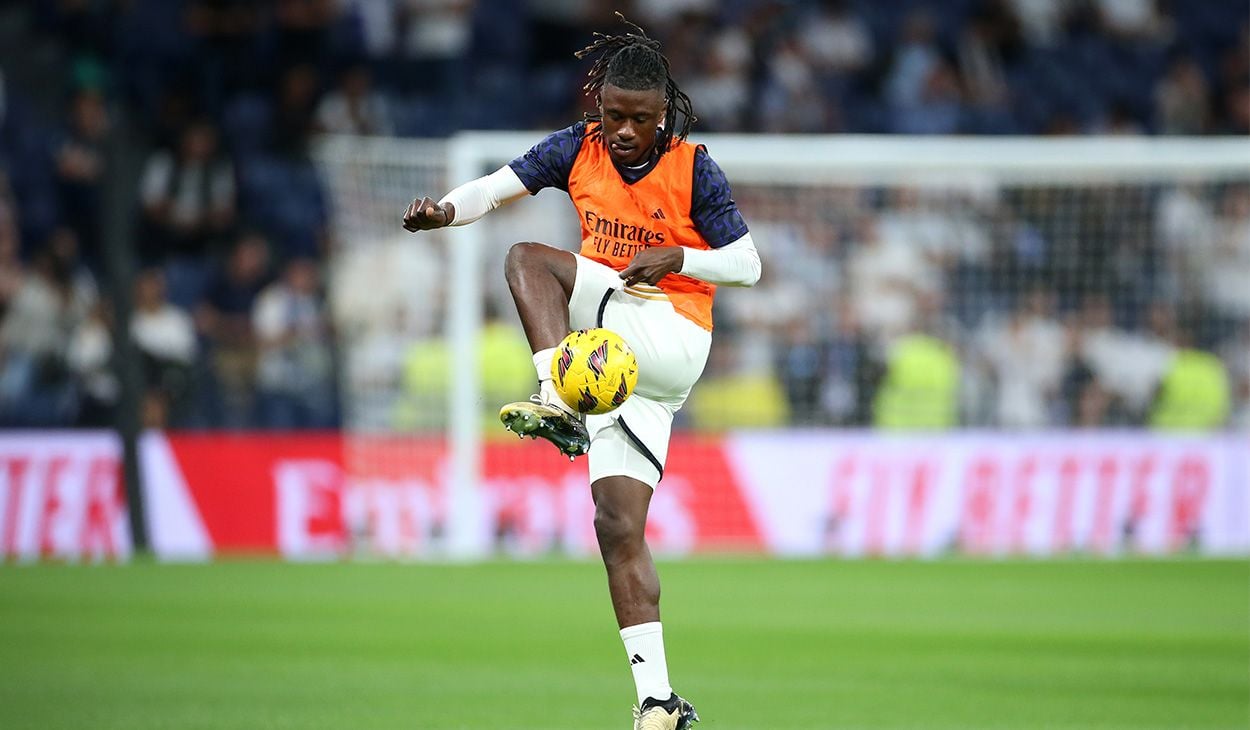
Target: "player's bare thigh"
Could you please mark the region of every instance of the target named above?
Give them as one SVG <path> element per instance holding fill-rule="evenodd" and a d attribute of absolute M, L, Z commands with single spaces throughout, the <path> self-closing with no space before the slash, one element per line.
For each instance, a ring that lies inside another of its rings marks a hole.
<path fill-rule="evenodd" d="M 505 259 L 505 275 L 506 279 L 515 292 L 525 285 L 526 279 L 536 274 L 548 273 L 554 276 L 564 290 L 566 299 L 571 297 L 577 274 L 577 264 L 575 255 L 568 251 L 537 242 L 518 242 L 511 247 Z"/>

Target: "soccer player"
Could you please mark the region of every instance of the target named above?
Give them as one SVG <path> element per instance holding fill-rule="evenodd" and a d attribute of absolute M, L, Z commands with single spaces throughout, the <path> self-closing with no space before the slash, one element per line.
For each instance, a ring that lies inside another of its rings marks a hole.
<path fill-rule="evenodd" d="M 682 730 L 698 719 L 694 706 L 671 690 L 659 614 L 660 582 L 643 534 L 650 500 L 663 474 L 673 418 L 703 370 L 711 343 L 713 297 L 717 285 L 752 286 L 762 271 L 759 256 L 723 173 L 704 148 L 685 141 L 694 117 L 689 100 L 670 76 L 668 60 L 640 27 L 631 24 L 621 35 L 600 35 L 576 57 L 594 57 L 586 93 L 596 95 L 597 112 L 550 136 L 500 170 L 451 190 L 442 200 L 416 198 L 404 214 L 404 228 L 415 231 L 472 223 L 496 207 L 552 186 L 568 192 L 581 220 L 582 240 L 579 255 L 535 242 L 516 243 L 507 254 L 505 274 L 531 348 L 540 388 L 531 401 L 504 405 L 500 418 L 514 432 L 548 439 L 569 457 L 587 453 L 595 514 L 594 523 L 618 623 L 636 685 L 635 730 Z M 557 345 L 572 330 L 600 326 L 616 331 L 629 343 L 639 361 L 636 392 L 615 412 L 583 419 L 554 392 L 550 365 Z"/>

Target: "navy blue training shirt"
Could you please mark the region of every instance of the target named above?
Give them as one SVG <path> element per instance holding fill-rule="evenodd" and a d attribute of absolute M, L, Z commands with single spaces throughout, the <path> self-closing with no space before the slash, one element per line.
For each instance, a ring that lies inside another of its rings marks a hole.
<path fill-rule="evenodd" d="M 695 153 L 691 216 L 697 231 L 712 248 L 720 248 L 747 234 L 748 228 L 732 197 L 729 184 L 722 170 L 704 149 L 700 148 Z M 567 192 L 571 172 L 586 135 L 586 122 L 582 121 L 549 135 L 523 155 L 508 164 L 532 195 L 545 188 L 556 188 Z M 638 169 L 615 166 L 625 182 L 631 184 L 645 177 L 654 167 L 659 158 L 654 156 L 648 164 Z"/>

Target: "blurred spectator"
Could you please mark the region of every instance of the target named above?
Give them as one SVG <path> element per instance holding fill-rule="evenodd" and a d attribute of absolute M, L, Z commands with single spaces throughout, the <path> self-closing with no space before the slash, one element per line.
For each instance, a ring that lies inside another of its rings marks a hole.
<path fill-rule="evenodd" d="M 989 255 L 990 245 L 987 232 L 975 216 L 984 203 L 992 204 L 993 191 L 962 190 L 954 187 L 935 189 L 916 186 L 901 186 L 890 191 L 888 203 L 877 219 L 882 238 L 898 241 L 912 247 L 936 267 L 947 270 L 962 262 L 979 263 Z"/>
<path fill-rule="evenodd" d="M 257 299 L 253 312 L 253 323 L 258 345 L 257 387 L 261 425 L 270 428 L 331 428 L 335 423 L 336 410 L 332 348 L 329 321 L 325 313 L 318 272 L 314 261 L 297 258 L 287 264 L 280 279 L 265 289 Z"/>
<path fill-rule="evenodd" d="M 749 40 L 740 29 L 731 28 L 718 33 L 711 41 L 710 51 L 700 57 L 700 64 L 682 86 L 690 97 L 699 118 L 699 123 L 710 131 L 726 131 L 740 128 L 748 107 L 752 100 L 750 79 L 751 51 Z"/>
<path fill-rule="evenodd" d="M 978 350 L 987 363 L 994 386 L 993 425 L 1010 428 L 1043 428 L 1055 422 L 1052 406 L 1060 390 L 1069 360 L 1068 337 L 1063 326 L 1054 316 L 1055 296 L 1045 289 L 1035 288 L 1021 295 L 1015 310 L 1006 320 L 998 321 L 991 319 L 984 324 L 977 336 Z"/>
<path fill-rule="evenodd" d="M 394 308 L 390 317 L 375 320 L 356 331 L 346 333 L 340 345 L 344 353 L 344 388 L 354 395 L 344 401 L 343 426 L 356 430 L 383 431 L 393 428 L 412 430 L 422 415 L 409 406 L 403 386 L 404 362 L 407 348 L 420 338 L 404 306 Z"/>
<path fill-rule="evenodd" d="M 322 98 L 316 113 L 317 125 L 320 131 L 343 134 L 368 135 L 386 135 L 391 133 L 390 113 L 385 97 L 373 91 L 371 74 L 366 66 L 358 64 L 348 68 L 340 75 L 338 86 Z"/>
<path fill-rule="evenodd" d="M 733 324 L 733 335 L 725 344 L 726 353 L 721 358 L 725 366 L 736 373 L 756 374 L 773 372 L 778 345 L 795 319 L 810 317 L 814 322 L 820 318 L 811 316 L 805 305 L 811 290 L 806 289 L 802 280 L 777 276 L 764 279 L 756 286 L 736 293 L 743 295 L 721 305 Z M 764 253 L 764 267 L 782 259 L 781 255 Z"/>
<path fill-rule="evenodd" d="M 398 47 L 397 70 L 401 76 L 400 84 L 409 90 L 435 94 L 445 94 L 452 98 L 458 96 L 463 87 L 463 79 L 459 76 L 464 68 L 471 39 L 473 0 L 398 0 Z"/>
<path fill-rule="evenodd" d="M 1211 303 L 1219 316 L 1230 322 L 1243 322 L 1250 319 L 1250 186 L 1232 186 L 1224 193 L 1213 246 L 1204 277 L 1205 289 Z"/>
<path fill-rule="evenodd" d="M 1237 135 L 1245 135 L 1250 134 L 1250 78 L 1243 77 L 1240 81 L 1231 82 L 1227 84 L 1223 93 L 1224 105 L 1222 120 L 1222 125 L 1219 131 L 1224 134 Z"/>
<path fill-rule="evenodd" d="M 140 194 L 144 217 L 141 255 L 147 263 L 156 263 L 182 257 L 200 259 L 208 254 L 236 222 L 235 181 L 232 163 L 219 152 L 216 127 L 208 119 L 201 119 L 194 122 L 183 131 L 176 151 L 159 151 L 150 157 L 143 172 Z"/>
<path fill-rule="evenodd" d="M 20 257 L 20 235 L 16 215 L 16 207 L 8 194 L 7 181 L 0 172 L 0 322 L 4 321 L 5 314 L 22 286 L 25 275 L 25 268 Z"/>
<path fill-rule="evenodd" d="M 844 293 L 836 298 L 834 329 L 827 343 L 826 377 L 822 384 L 821 401 L 823 410 L 835 425 L 860 426 L 867 425 L 871 419 L 871 396 L 880 378 L 879 364 L 870 357 L 869 346 L 860 330 L 851 300 Z"/>
<path fill-rule="evenodd" d="M 360 28 L 364 54 L 371 60 L 378 60 L 386 57 L 394 52 L 396 44 L 398 7 L 397 0 L 340 0 L 340 6 L 348 17 L 353 18 Z"/>
<path fill-rule="evenodd" d="M 824 421 L 822 410 L 822 397 L 828 360 L 823 344 L 807 318 L 797 317 L 787 323 L 777 348 L 778 360 L 776 368 L 788 401 L 791 422 L 797 425 L 813 425 Z"/>
<path fill-rule="evenodd" d="M 1221 117 L 1217 129 L 1220 133 L 1243 135 L 1250 134 L 1250 22 L 1243 21 L 1239 42 L 1224 53 L 1220 66 L 1221 84 L 1220 95 L 1222 103 L 1217 104 L 1221 111 Z"/>
<path fill-rule="evenodd" d="M 1158 0 L 1094 0 L 1103 28 L 1114 37 L 1127 41 L 1137 41 L 1163 42 L 1171 37 L 1172 29 L 1170 21 L 1159 12 Z"/>
<path fill-rule="evenodd" d="M 886 90 L 886 97 L 893 107 L 901 109 L 917 107 L 923 101 L 935 69 L 941 61 L 941 54 L 936 41 L 936 35 L 931 16 L 924 9 L 915 9 L 906 16 L 891 63 Z"/>
<path fill-rule="evenodd" d="M 873 410 L 873 425 L 882 429 L 903 431 L 945 429 L 958 424 L 958 391 L 960 376 L 960 363 L 955 349 L 939 338 L 919 333 L 911 333 L 897 339 L 886 350 L 884 375 L 874 397 Z"/>
<path fill-rule="evenodd" d="M 73 421 L 76 409 L 75 388 L 66 361 L 66 348 L 74 332 L 96 303 L 95 283 L 78 262 L 77 241 L 72 230 L 60 227 L 36 257 L 31 270 L 11 303 L 0 329 L 0 423 L 21 426 L 44 426 L 67 425 Z"/>
<path fill-rule="evenodd" d="M 1233 402 L 1230 425 L 1233 429 L 1244 432 L 1250 431 L 1250 353 L 1250 319 L 1238 327 L 1234 334 L 1225 341 L 1220 349 L 1220 354 L 1224 362 L 1228 364 L 1231 384 L 1231 397 Z"/>
<path fill-rule="evenodd" d="M 76 329 L 68 345 L 67 364 L 79 384 L 79 406 L 75 425 L 90 428 L 104 428 L 113 426 L 116 407 L 120 398 L 121 386 L 113 356 L 113 335 L 109 301 L 101 299 L 91 310 L 87 317 Z"/>
<path fill-rule="evenodd" d="M 937 295 L 941 286 L 939 269 L 926 257 L 917 243 L 897 233 L 886 239 L 878 222 L 866 215 L 857 226 L 858 240 L 852 247 L 848 275 L 856 319 L 872 342 L 882 345 L 911 330 L 917 325 L 921 297 Z"/>
<path fill-rule="evenodd" d="M 1222 427 L 1227 421 L 1231 404 L 1228 374 L 1223 362 L 1213 354 L 1193 349 L 1185 348 L 1178 351 L 1162 381 L 1150 415 L 1150 425 L 1156 429 L 1169 430 L 1210 430 Z"/>
<path fill-rule="evenodd" d="M 1073 5 L 1081 0 L 1009 0 L 1010 8 L 1019 21 L 1021 29 L 1031 44 L 1043 47 L 1049 46 L 1058 40 Z"/>
<path fill-rule="evenodd" d="M 1097 428 L 1129 425 L 1128 416 L 1124 414 L 1122 405 L 1085 365 L 1079 364 L 1066 375 L 1065 382 L 1070 414 L 1066 422 L 1077 428 Z"/>
<path fill-rule="evenodd" d="M 1192 301 L 1205 298 L 1204 279 L 1215 255 L 1214 251 L 1219 233 L 1215 214 L 1201 187 L 1195 183 L 1173 187 L 1161 195 L 1155 211 L 1154 225 L 1159 244 L 1166 261 L 1165 265 L 1170 279 L 1169 283 L 1175 299 L 1179 301 Z"/>
<path fill-rule="evenodd" d="M 958 67 L 970 104 L 984 110 L 1002 111 L 1008 100 L 1007 65 L 1017 62 L 1021 51 L 1020 31 L 1015 19 L 1001 2 L 986 2 L 970 16 L 960 34 L 957 50 Z"/>
<path fill-rule="evenodd" d="M 1078 358 L 1077 369 L 1087 368 L 1092 378 L 1097 381 L 1097 390 L 1116 402 L 1108 404 L 1108 408 L 1118 409 L 1131 423 L 1142 424 L 1156 391 L 1175 356 L 1176 347 L 1162 335 L 1167 329 L 1161 328 L 1154 333 L 1135 333 L 1116 326 L 1113 320 L 1111 304 L 1106 295 L 1092 295 L 1087 297 L 1077 317 L 1075 351 Z M 1157 322 L 1167 315 L 1163 304 L 1155 304 Z M 1097 401 L 1103 396 L 1089 396 Z"/>
<path fill-rule="evenodd" d="M 1179 56 L 1169 65 L 1166 75 L 1161 78 L 1154 90 L 1156 130 L 1163 134 L 1192 135 L 1204 133 L 1208 129 L 1211 100 L 1206 80 L 1201 68 L 1191 56 Z"/>
<path fill-rule="evenodd" d="M 76 92 L 70 102 L 69 128 L 56 153 L 56 171 L 63 222 L 76 232 L 86 260 L 99 265 L 100 189 L 104 173 L 104 143 L 110 122 L 104 98 L 96 89 L 83 89 Z"/>
<path fill-rule="evenodd" d="M 806 21 L 800 35 L 800 41 L 805 54 L 821 72 L 841 74 L 855 73 L 872 63 L 875 51 L 871 33 L 862 19 L 852 11 L 848 0 L 824 0 L 812 18 Z"/>
<path fill-rule="evenodd" d="M 191 369 L 196 355 L 197 345 L 194 326 L 190 314 L 167 301 L 164 276 L 159 269 L 148 269 L 138 275 L 134 289 L 134 309 L 131 322 L 131 334 L 144 364 L 146 389 L 144 400 L 160 400 L 162 405 L 160 414 L 164 420 L 159 423 L 148 422 L 149 427 L 163 427 L 178 423 L 185 417 L 191 398 Z"/>
<path fill-rule="evenodd" d="M 1173 346 L 1174 352 L 1158 384 L 1148 415 L 1148 424 L 1155 428 L 1170 430 L 1207 430 L 1222 427 L 1227 421 L 1232 403 L 1228 370 L 1217 356 L 1198 348 L 1195 341 L 1200 328 L 1198 321 L 1181 321 L 1172 307 L 1160 302 L 1150 306 L 1146 328 L 1151 334 Z M 1196 310 L 1186 314 L 1188 320 L 1200 316 Z"/>
<path fill-rule="evenodd" d="M 270 280 L 269 251 L 267 241 L 256 233 L 244 233 L 236 242 L 224 264 L 212 276 L 204 299 L 195 312 L 197 327 L 206 344 L 209 368 L 208 396 L 213 402 L 211 412 L 217 416 L 217 425 L 234 428 L 244 427 L 251 424 L 255 406 L 256 346 L 252 315 L 257 297 Z"/>
<path fill-rule="evenodd" d="M 931 66 L 920 94 L 914 103 L 897 105 L 893 108 L 894 118 L 892 131 L 905 134 L 952 134 L 959 131 L 963 120 L 963 98 L 958 75 L 950 64 L 942 58 Z"/>
<path fill-rule="evenodd" d="M 839 113 L 832 99 L 821 93 L 809 61 L 803 56 L 801 47 L 795 39 L 785 39 L 775 51 L 767 66 L 766 78 L 757 111 L 762 131 L 774 133 L 810 133 L 840 128 Z"/>
<path fill-rule="evenodd" d="M 314 129 L 315 112 L 317 105 L 320 80 L 316 68 L 311 64 L 305 63 L 288 68 L 280 76 L 275 94 L 276 102 L 272 140 L 272 151 L 289 158 L 302 159 L 307 153 L 309 138 Z"/>

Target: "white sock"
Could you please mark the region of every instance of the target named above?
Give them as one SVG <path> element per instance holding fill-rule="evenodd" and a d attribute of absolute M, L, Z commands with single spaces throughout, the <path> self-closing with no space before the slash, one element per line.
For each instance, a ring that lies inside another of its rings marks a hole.
<path fill-rule="evenodd" d="M 535 366 L 539 382 L 551 379 L 552 362 L 556 349 L 554 347 L 541 350 L 533 354 L 533 362 Z"/>
<path fill-rule="evenodd" d="M 620 633 L 630 662 L 635 682 L 639 708 L 646 698 L 650 697 L 663 701 L 671 697 L 672 691 L 669 680 L 662 634 L 661 622 L 650 622 L 621 629 Z"/>
<path fill-rule="evenodd" d="M 554 388 L 551 372 L 551 367 L 556 348 L 548 348 L 532 354 L 539 382 L 539 394 L 546 403 L 553 405 L 573 415 L 577 415 L 574 409 L 567 405 Z"/>

